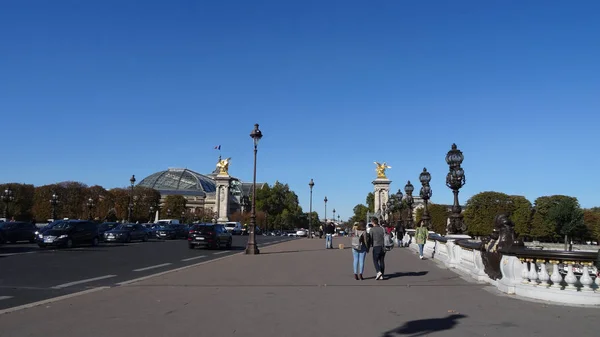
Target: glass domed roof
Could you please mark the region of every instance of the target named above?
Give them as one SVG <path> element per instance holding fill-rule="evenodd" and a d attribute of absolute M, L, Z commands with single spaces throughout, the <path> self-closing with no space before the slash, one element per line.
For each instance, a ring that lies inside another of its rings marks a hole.
<path fill-rule="evenodd" d="M 216 191 L 216 186 L 214 180 L 206 176 L 190 170 L 189 169 L 175 168 L 169 168 L 168 170 L 155 173 L 148 176 L 137 185 L 152 188 L 159 190 L 176 190 L 199 191 L 207 193 L 211 193 Z"/>

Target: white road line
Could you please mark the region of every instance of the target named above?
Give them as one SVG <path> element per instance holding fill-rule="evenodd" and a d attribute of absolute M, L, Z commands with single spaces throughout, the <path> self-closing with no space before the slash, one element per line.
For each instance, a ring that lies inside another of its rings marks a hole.
<path fill-rule="evenodd" d="M 51 287 L 53 289 L 60 289 L 84 283 L 96 281 L 114 277 L 116 277 L 116 275 L 107 275 L 103 276 L 87 279 L 71 282 Z"/>
<path fill-rule="evenodd" d="M 217 255 L 229 253 L 229 251 L 220 251 L 222 252 L 217 252 L 213 253 L 213 255 Z"/>
<path fill-rule="evenodd" d="M 190 258 L 183 259 L 180 261 L 185 262 L 190 261 L 198 259 L 204 258 L 207 256 L 203 255 L 202 256 L 198 256 Z"/>
<path fill-rule="evenodd" d="M 132 271 L 137 272 L 144 271 L 148 270 L 153 269 L 164 267 L 172 264 L 170 263 L 163 263 L 165 264 L 161 264 L 147 267 L 143 268 L 135 269 Z"/>
<path fill-rule="evenodd" d="M 9 299 L 14 297 L 12 296 L 0 296 L 0 300 L 4 300 Z"/>
<path fill-rule="evenodd" d="M 18 255 L 33 254 L 39 252 L 37 251 L 31 251 L 27 252 L 14 253 L 0 254 L 0 257 L 6 257 Z"/>

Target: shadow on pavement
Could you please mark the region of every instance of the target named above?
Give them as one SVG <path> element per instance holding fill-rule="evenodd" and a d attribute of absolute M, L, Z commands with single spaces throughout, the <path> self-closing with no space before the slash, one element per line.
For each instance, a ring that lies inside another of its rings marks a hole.
<path fill-rule="evenodd" d="M 412 277 L 423 276 L 429 273 L 427 272 L 429 271 L 422 271 L 418 272 L 398 272 L 391 274 L 386 275 L 386 278 L 391 278 L 408 277 Z"/>
<path fill-rule="evenodd" d="M 302 250 L 281 251 L 272 252 L 268 252 L 260 253 L 265 255 L 272 254 L 279 254 L 296 253 L 311 252 L 318 251 L 322 251 L 327 249 L 323 248 L 322 249 L 318 249 Z M 345 247 L 344 250 L 351 248 L 349 247 Z M 338 250 L 340 249 L 336 248 L 334 249 Z"/>
<path fill-rule="evenodd" d="M 26 245 L 24 244 L 20 244 L 16 243 L 18 244 L 8 244 L 0 246 L 0 258 L 2 254 L 16 254 L 29 252 L 38 250 L 38 249 L 37 245 L 33 246 L 30 244 Z"/>
<path fill-rule="evenodd" d="M 440 331 L 449 330 L 455 327 L 458 323 L 458 319 L 465 318 L 468 316 L 460 314 L 453 314 L 443 318 L 437 318 L 417 320 L 407 322 L 403 325 L 395 329 L 386 332 L 382 334 L 382 337 L 389 337 L 407 335 L 412 337 L 423 336 Z"/>

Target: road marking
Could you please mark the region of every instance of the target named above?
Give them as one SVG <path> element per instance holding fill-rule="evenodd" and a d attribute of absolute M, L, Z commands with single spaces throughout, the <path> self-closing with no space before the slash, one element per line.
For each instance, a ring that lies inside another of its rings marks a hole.
<path fill-rule="evenodd" d="M 153 269 L 164 267 L 172 264 L 170 263 L 163 263 L 165 264 L 161 264 L 147 267 L 143 268 L 135 269 L 132 271 L 137 272 L 144 271 L 148 270 Z"/>
<path fill-rule="evenodd" d="M 78 281 L 71 282 L 51 287 L 53 289 L 60 289 L 84 283 L 96 281 L 114 277 L 118 276 L 116 275 L 104 275 L 106 276 L 102 276 L 94 278 L 86 279 Z"/>
<path fill-rule="evenodd" d="M 1 310 L 0 311 L 0 315 L 13 312 L 38 306 L 63 300 L 66 299 L 88 294 L 107 289 L 110 289 L 110 287 L 99 287 L 95 288 L 89 289 L 82 291 L 61 296 L 22 305 Z"/>
<path fill-rule="evenodd" d="M 191 261 L 197 259 L 204 258 L 207 256 L 203 255 L 202 256 L 198 256 L 190 258 L 183 259 L 180 261 L 184 262 Z"/>
<path fill-rule="evenodd" d="M 9 299 L 14 297 L 12 296 L 0 296 L 0 300 L 4 300 Z"/>
<path fill-rule="evenodd" d="M 222 252 L 217 252 L 213 253 L 213 255 L 217 255 L 229 253 L 229 251 L 220 251 Z"/>
<path fill-rule="evenodd" d="M 0 254 L 0 257 L 6 257 L 18 255 L 33 254 L 38 252 L 40 251 L 31 251 L 27 252 L 11 253 L 4 254 Z"/>

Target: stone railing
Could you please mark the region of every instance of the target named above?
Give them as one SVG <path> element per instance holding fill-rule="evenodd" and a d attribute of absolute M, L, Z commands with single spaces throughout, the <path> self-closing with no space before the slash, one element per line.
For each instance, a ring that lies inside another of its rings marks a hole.
<path fill-rule="evenodd" d="M 595 252 L 548 251 L 515 247 L 505 250 L 498 250 L 501 255 L 499 270 L 502 276 L 494 280 L 487 275 L 483 260 L 482 254 L 487 254 L 481 242 L 467 239 L 451 239 L 430 232 L 424 251 L 425 257 L 432 259 L 462 274 L 466 274 L 480 282 L 486 282 L 495 286 L 502 292 L 520 297 L 542 300 L 564 304 L 572 304 L 600 306 L 600 277 L 597 277 L 598 269 L 594 264 L 599 255 Z M 418 246 L 414 244 L 414 240 L 410 240 L 409 247 L 414 250 L 418 250 Z"/>

